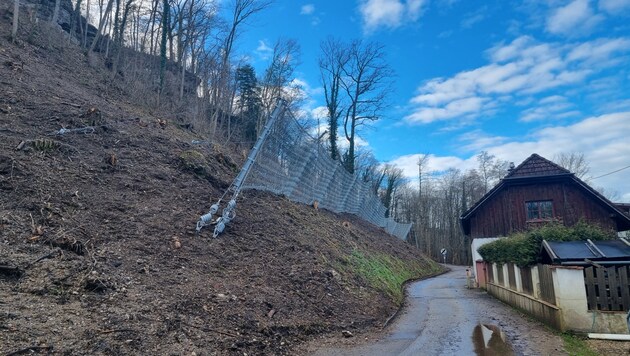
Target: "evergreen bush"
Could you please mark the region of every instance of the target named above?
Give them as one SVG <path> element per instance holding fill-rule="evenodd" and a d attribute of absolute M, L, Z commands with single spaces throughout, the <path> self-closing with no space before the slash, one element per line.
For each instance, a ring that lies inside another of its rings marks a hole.
<path fill-rule="evenodd" d="M 573 226 L 569 227 L 556 223 L 552 223 L 530 231 L 516 233 L 505 238 L 487 244 L 480 247 L 478 251 L 484 260 L 488 262 L 501 264 L 506 263 L 513 263 L 520 267 L 525 267 L 540 262 L 539 254 L 543 240 L 552 241 L 585 241 L 589 239 L 594 241 L 609 240 L 616 238 L 615 234 L 610 231 L 605 230 L 598 226 L 589 224 L 581 220 Z"/>

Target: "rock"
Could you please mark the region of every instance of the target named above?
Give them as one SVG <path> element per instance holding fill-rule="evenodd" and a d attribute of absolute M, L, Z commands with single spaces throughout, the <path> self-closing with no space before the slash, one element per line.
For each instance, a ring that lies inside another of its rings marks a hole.
<path fill-rule="evenodd" d="M 343 330 L 342 333 L 342 335 L 346 338 L 350 338 L 354 336 L 351 332 L 347 330 Z"/>
<path fill-rule="evenodd" d="M 341 275 L 336 270 L 332 269 L 331 269 L 326 272 L 326 273 L 328 276 L 338 281 L 341 279 Z"/>

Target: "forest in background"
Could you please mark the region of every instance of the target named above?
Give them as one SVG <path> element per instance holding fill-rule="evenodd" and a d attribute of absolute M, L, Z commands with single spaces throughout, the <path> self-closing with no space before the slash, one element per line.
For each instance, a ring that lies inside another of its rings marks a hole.
<path fill-rule="evenodd" d="M 112 82 L 109 91 L 123 90 L 130 100 L 160 115 L 173 118 L 207 137 L 208 142 L 243 150 L 251 147 L 278 98 L 283 98 L 328 149 L 332 158 L 340 161 L 349 172 L 358 174 L 380 196 L 389 216 L 401 222 L 415 223 L 408 241 L 435 259 L 441 259 L 440 249 L 447 248 L 447 262 L 458 264 L 471 263 L 469 244 L 461 231 L 459 217 L 506 174 L 510 164 L 484 151 L 477 155 L 478 168 L 465 171 L 455 168 L 442 172 L 426 172 L 430 156 L 426 154 L 418 163 L 418 180 L 407 179 L 400 168 L 378 162 L 370 151 L 355 145 L 361 130 L 384 115 L 395 74 L 384 58 L 385 46 L 375 42 L 355 40 L 346 43 L 331 37 L 321 43 L 319 63 L 326 108 L 324 124 L 305 119 L 300 106 L 306 95 L 295 78 L 295 70 L 300 64 L 300 45 L 295 39 L 277 38 L 267 67 L 260 75 L 237 49 L 240 33 L 258 16 L 264 16 L 264 12 L 274 2 L 257 0 L 236 0 L 221 2 L 209 0 L 46 0 L 41 0 L 42 6 L 35 10 L 70 34 L 67 44 L 81 46 L 89 65 L 107 67 Z M 583 178 L 589 170 L 582 154 L 573 152 L 554 157 L 554 161 Z M 12 37 L 16 41 L 18 22 L 14 20 Z M 34 11 L 32 7 L 22 5 L 22 11 Z M 19 1 L 15 0 L 14 12 L 19 12 Z"/>

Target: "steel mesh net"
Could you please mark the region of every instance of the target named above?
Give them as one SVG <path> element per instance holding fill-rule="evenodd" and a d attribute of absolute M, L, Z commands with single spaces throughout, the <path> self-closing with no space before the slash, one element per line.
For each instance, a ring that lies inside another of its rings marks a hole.
<path fill-rule="evenodd" d="M 411 224 L 399 223 L 390 218 L 385 217 L 386 208 L 372 190 L 369 184 L 365 182 L 356 174 L 351 174 L 337 161 L 331 159 L 326 148 L 314 137 L 286 110 L 284 115 L 280 117 L 262 146 L 252 167 L 243 184 L 243 189 L 256 189 L 286 196 L 289 200 L 310 205 L 317 202 L 319 207 L 338 213 L 350 213 L 383 228 L 389 233 L 404 240 L 411 229 Z"/>

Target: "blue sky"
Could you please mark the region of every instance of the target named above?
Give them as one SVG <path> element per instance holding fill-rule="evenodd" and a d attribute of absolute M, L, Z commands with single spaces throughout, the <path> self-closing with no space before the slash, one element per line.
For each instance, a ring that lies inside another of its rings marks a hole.
<path fill-rule="evenodd" d="M 380 161 L 396 163 L 410 176 L 416 175 L 418 156 L 429 154 L 429 169 L 438 172 L 453 167 L 463 169 L 476 167 L 475 155 L 484 149 L 501 159 L 519 163 L 534 152 L 550 159 L 559 152 L 582 151 L 591 165 L 590 177 L 596 177 L 630 165 L 630 0 L 534 0 L 512 1 L 422 0 L 360 0 L 314 1 L 276 0 L 272 6 L 250 23 L 240 39 L 239 51 L 250 58 L 256 68 L 264 68 L 270 47 L 280 37 L 297 39 L 301 47 L 301 63 L 295 75 L 309 96 L 305 109 L 315 115 L 324 103 L 317 64 L 320 41 L 330 35 L 346 40 L 360 38 L 381 42 L 386 46 L 389 63 L 397 74 L 391 98 L 391 107 L 371 129 L 361 132 L 361 138 Z M 630 202 L 630 167 L 617 173 L 594 179 L 591 184 L 619 194 L 616 200 Z"/>

